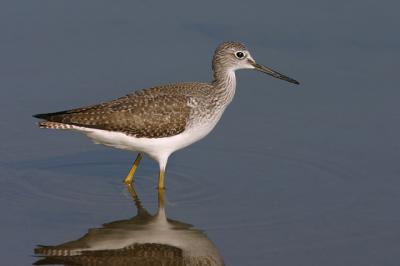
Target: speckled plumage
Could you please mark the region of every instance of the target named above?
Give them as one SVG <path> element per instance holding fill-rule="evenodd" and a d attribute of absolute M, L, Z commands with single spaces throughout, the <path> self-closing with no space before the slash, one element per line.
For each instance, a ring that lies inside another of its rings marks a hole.
<path fill-rule="evenodd" d="M 194 114 L 197 114 L 200 109 L 205 112 L 212 111 L 210 95 L 212 90 L 212 86 L 205 83 L 181 83 L 167 85 L 141 90 L 115 100 L 81 108 L 54 113 L 36 115 L 36 117 L 48 120 L 39 124 L 43 127 L 52 128 L 62 128 L 62 124 L 90 128 L 122 132 L 138 138 L 161 138 L 176 135 L 183 132 L 192 119 Z M 67 125 L 64 129 L 70 129 Z"/>
<path fill-rule="evenodd" d="M 117 148 L 131 150 L 145 153 L 160 163 L 159 188 L 163 186 L 164 172 L 168 158 L 172 153 L 189 145 L 205 137 L 215 127 L 226 108 L 233 99 L 236 87 L 236 80 L 235 71 L 241 69 L 255 69 L 275 77 L 299 85 L 297 81 L 264 66 L 257 64 L 243 44 L 236 42 L 224 42 L 217 47 L 214 54 L 212 63 L 213 79 L 211 83 L 182 83 L 165 85 L 138 91 L 115 100 L 81 108 L 59 112 L 34 115 L 44 121 L 39 122 L 39 126 L 44 128 L 65 129 L 73 129 L 83 132 L 95 142 Z M 132 180 L 134 171 L 130 171 L 125 181 Z"/>

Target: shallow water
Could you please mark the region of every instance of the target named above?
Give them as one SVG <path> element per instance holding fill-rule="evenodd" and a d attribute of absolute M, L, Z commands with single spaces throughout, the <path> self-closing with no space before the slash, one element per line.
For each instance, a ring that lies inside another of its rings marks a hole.
<path fill-rule="evenodd" d="M 103 1 L 86 1 L 82 3 L 64 1 L 18 2 L 1 3 L 0 14 L 0 127 L 2 140 L 0 144 L 0 252 L 2 265 L 30 265 L 43 259 L 35 256 L 34 249 L 39 245 L 56 245 L 80 238 L 90 230 L 115 221 L 126 221 L 135 216 L 137 211 L 131 196 L 122 182 L 136 154 L 95 145 L 79 134 L 38 129 L 31 114 L 66 109 L 119 97 L 133 90 L 167 82 L 209 80 L 212 51 L 221 40 L 239 40 L 245 42 L 256 60 L 300 81 L 302 85 L 297 86 L 250 71 L 239 71 L 236 97 L 217 127 L 206 139 L 173 155 L 167 168 L 165 200 L 165 210 L 169 219 L 192 225 L 191 230 L 204 234 L 227 265 L 398 265 L 400 260 L 399 168 L 400 148 L 398 138 L 400 134 L 397 75 L 399 68 L 400 38 L 397 32 L 399 5 L 394 2 L 376 3 L 372 1 L 280 1 L 275 3 L 230 1 L 223 4 L 206 1 L 195 3 L 122 3 L 116 5 Z M 134 186 L 143 206 L 152 216 L 157 212 L 156 163 L 145 157 L 138 170 Z"/>

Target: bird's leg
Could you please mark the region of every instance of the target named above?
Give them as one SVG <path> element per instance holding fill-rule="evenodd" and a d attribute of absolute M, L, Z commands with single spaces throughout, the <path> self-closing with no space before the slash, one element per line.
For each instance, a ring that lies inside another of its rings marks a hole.
<path fill-rule="evenodd" d="M 166 187 L 164 187 L 164 182 L 165 170 L 161 168 L 159 173 L 158 186 L 158 190 L 162 190 Z"/>
<path fill-rule="evenodd" d="M 128 185 L 132 183 L 133 182 L 133 178 L 142 157 L 141 153 L 138 153 L 138 154 L 128 174 L 124 180 L 124 183 Z"/>
<path fill-rule="evenodd" d="M 165 171 L 169 155 L 168 153 L 168 155 L 160 157 L 159 161 L 159 169 L 160 169 L 159 173 L 158 186 L 158 190 L 162 190 L 165 189 L 164 183 Z"/>
<path fill-rule="evenodd" d="M 158 209 L 161 210 L 159 209 L 164 209 L 164 204 L 165 200 L 164 193 L 165 190 L 163 189 L 159 189 L 158 192 Z"/>

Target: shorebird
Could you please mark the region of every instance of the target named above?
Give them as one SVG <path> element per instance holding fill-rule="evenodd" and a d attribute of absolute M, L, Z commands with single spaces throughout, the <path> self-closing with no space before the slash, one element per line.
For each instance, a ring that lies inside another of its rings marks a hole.
<path fill-rule="evenodd" d="M 263 65 L 257 63 L 244 45 L 238 42 L 223 42 L 216 49 L 212 61 L 213 79 L 211 83 L 202 83 L 198 82 L 170 84 L 136 91 L 123 97 L 110 101 L 94 105 L 54 113 L 36 114 L 36 118 L 43 119 L 39 124 L 40 128 L 67 129 L 79 131 L 85 134 L 96 143 L 127 150 L 136 151 L 138 154 L 123 183 L 129 184 L 133 183 L 133 177 L 142 157 L 142 153 L 146 154 L 159 163 L 158 189 L 164 189 L 164 175 L 168 159 L 172 153 L 204 138 L 216 125 L 227 107 L 233 99 L 236 88 L 236 82 L 235 71 L 241 69 L 254 69 L 275 77 L 298 85 L 299 82 Z"/>

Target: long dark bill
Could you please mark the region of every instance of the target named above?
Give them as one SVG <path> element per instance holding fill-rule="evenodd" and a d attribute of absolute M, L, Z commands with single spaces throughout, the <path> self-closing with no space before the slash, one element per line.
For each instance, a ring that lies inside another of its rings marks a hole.
<path fill-rule="evenodd" d="M 262 65 L 249 60 L 251 64 L 255 67 L 255 69 L 259 71 L 270 75 L 276 78 L 283 80 L 299 85 L 300 83 L 296 80 L 288 77 L 272 69 Z"/>

